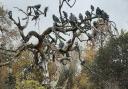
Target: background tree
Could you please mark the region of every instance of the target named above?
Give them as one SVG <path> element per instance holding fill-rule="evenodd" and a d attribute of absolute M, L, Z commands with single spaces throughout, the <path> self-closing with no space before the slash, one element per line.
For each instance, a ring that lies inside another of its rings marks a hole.
<path fill-rule="evenodd" d="M 91 67 L 92 69 L 96 74 L 92 75 L 91 73 L 91 79 L 94 83 L 95 84 L 102 89 L 124 89 L 128 87 L 126 83 L 127 83 L 128 79 L 127 81 L 127 67 L 128 67 L 127 63 L 128 55 L 127 56 L 128 52 L 127 50 L 128 48 L 127 42 L 128 37 L 128 33 L 122 33 L 119 37 L 115 38 L 111 38 L 105 46 L 105 47 L 99 49 L 98 54 L 97 52 L 96 57 Z M 98 88 L 96 88 L 98 89 L 100 89 Z"/>
<path fill-rule="evenodd" d="M 3 66 L 9 63 L 7 62 L 11 60 L 11 58 L 15 52 L 11 50 L 16 48 L 14 48 L 14 43 L 12 42 L 17 42 L 17 41 L 19 38 L 19 34 L 17 30 L 16 29 L 18 28 L 13 28 L 12 25 L 11 21 L 8 17 L 7 11 L 3 9 L 5 8 L 1 7 L 0 8 L 0 64 L 3 64 L 1 65 L 0 66 L 0 72 L 1 70 L 0 75 L 0 87 L 6 89 L 6 88 L 8 89 L 9 87 L 7 86 L 10 86 L 10 88 L 10 89 L 14 88 L 13 83 L 11 88 L 11 85 L 8 85 L 8 84 L 12 84 L 10 83 L 8 82 L 10 81 L 9 78 L 11 77 L 15 77 L 11 74 L 13 73 L 10 73 L 11 67 L 11 65 Z M 7 84 L 6 86 L 5 83 Z"/>

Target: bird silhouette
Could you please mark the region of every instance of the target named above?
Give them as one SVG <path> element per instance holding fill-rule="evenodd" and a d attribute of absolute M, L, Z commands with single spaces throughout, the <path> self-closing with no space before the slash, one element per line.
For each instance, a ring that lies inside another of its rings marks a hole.
<path fill-rule="evenodd" d="M 64 18 L 61 18 L 61 22 L 64 23 L 65 22 Z"/>
<path fill-rule="evenodd" d="M 102 12 L 101 16 L 104 20 L 108 20 L 109 19 L 109 15 L 105 12 L 102 10 Z"/>
<path fill-rule="evenodd" d="M 66 19 L 68 18 L 68 16 L 67 12 L 63 11 L 63 14 Z"/>
<path fill-rule="evenodd" d="M 61 50 L 64 46 L 64 43 L 61 41 L 60 40 L 59 47 Z"/>
<path fill-rule="evenodd" d="M 101 16 L 102 12 L 102 11 L 98 6 L 96 10 L 96 15 L 99 16 Z"/>
<path fill-rule="evenodd" d="M 94 7 L 95 6 L 91 5 L 91 10 L 94 11 Z"/>
<path fill-rule="evenodd" d="M 82 22 L 83 20 L 83 16 L 80 12 L 79 14 L 79 18 Z"/>
<path fill-rule="evenodd" d="M 78 42 L 75 42 L 75 49 L 78 53 L 80 50 L 80 46 L 79 48 Z"/>
<path fill-rule="evenodd" d="M 98 24 L 95 20 L 93 23 L 93 26 L 96 28 L 98 28 Z"/>
<path fill-rule="evenodd" d="M 10 20 L 12 17 L 12 11 L 9 11 L 8 13 Z"/>
<path fill-rule="evenodd" d="M 91 13 L 87 10 L 85 13 L 88 18 L 92 17 L 91 16 Z"/>
<path fill-rule="evenodd" d="M 87 33 L 88 38 L 88 42 L 89 40 L 93 40 L 91 39 L 93 38 L 91 34 Z"/>
<path fill-rule="evenodd" d="M 58 17 L 54 15 L 51 17 L 53 17 L 53 21 L 56 23 L 60 23 L 60 21 Z"/>
<path fill-rule="evenodd" d="M 72 13 L 70 13 L 70 18 L 69 16 L 70 21 L 74 22 L 78 21 L 77 20 L 76 16 Z"/>

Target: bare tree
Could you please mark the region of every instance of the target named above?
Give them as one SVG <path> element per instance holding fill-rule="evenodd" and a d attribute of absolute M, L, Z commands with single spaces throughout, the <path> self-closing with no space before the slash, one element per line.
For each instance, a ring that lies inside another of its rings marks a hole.
<path fill-rule="evenodd" d="M 28 7 L 26 11 L 23 10 L 17 7 L 14 7 L 17 9 L 24 14 L 25 14 L 26 17 L 21 19 L 22 18 L 18 17 L 18 22 L 13 18 L 13 14 L 12 11 L 9 11 L 8 13 L 9 17 L 17 27 L 23 42 L 21 46 L 16 50 L 15 49 L 16 54 L 15 57 L 16 57 L 22 53 L 22 51 L 27 50 L 32 52 L 34 56 L 34 63 L 33 65 L 39 66 L 41 62 L 45 63 L 46 61 L 49 62 L 53 61 L 54 62 L 55 60 L 60 62 L 61 64 L 66 65 L 65 62 L 65 60 L 71 62 L 71 56 L 70 52 L 75 51 L 79 53 L 79 58 L 78 58 L 81 62 L 81 63 L 83 66 L 85 62 L 82 60 L 81 61 L 81 56 L 79 44 L 75 42 L 77 40 L 76 39 L 81 42 L 84 42 L 91 43 L 93 46 L 96 41 L 97 40 L 101 40 L 101 46 L 107 34 L 113 37 L 116 35 L 112 32 L 114 31 L 115 32 L 117 31 L 116 26 L 114 26 L 113 22 L 109 20 L 109 15 L 104 11 L 98 7 L 95 10 L 94 6 L 91 5 L 91 7 L 90 11 L 86 11 L 85 14 L 86 15 L 79 14 L 79 17 L 77 17 L 72 13 L 68 14 L 67 12 L 62 9 L 64 3 L 65 3 L 71 8 L 75 5 L 76 1 L 77 0 L 74 0 L 74 1 L 73 5 L 70 5 L 70 0 L 59 0 L 59 15 L 61 16 L 57 17 L 54 13 L 53 18 L 53 22 L 54 20 L 53 26 L 49 27 L 41 34 L 39 34 L 35 31 L 31 31 L 25 36 L 23 31 L 27 27 L 30 20 L 38 20 L 38 19 L 42 14 L 45 18 L 47 15 L 47 13 L 48 7 L 45 7 L 43 12 L 40 9 L 41 5 L 29 6 Z M 39 40 L 37 41 L 39 41 L 37 45 L 29 44 L 27 44 L 27 43 L 33 35 L 35 37 Z M 66 37 L 68 34 L 72 35 L 71 39 L 68 40 L 61 36 L 61 34 L 64 34 Z M 83 33 L 86 36 L 85 39 L 80 39 L 80 37 Z M 0 64 L 0 66 L 6 65 L 7 64 L 11 62 L 7 62 L 7 63 Z M 26 22 L 23 26 L 22 24 L 22 20 L 26 21 Z M 56 57 L 58 56 L 55 56 L 59 54 L 62 56 L 59 58 Z M 66 89 L 71 89 L 71 86 L 70 86 Z"/>

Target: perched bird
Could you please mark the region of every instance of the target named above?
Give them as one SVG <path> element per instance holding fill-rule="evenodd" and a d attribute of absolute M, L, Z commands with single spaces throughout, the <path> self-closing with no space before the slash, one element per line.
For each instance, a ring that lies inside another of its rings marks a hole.
<path fill-rule="evenodd" d="M 109 15 L 105 12 L 102 10 L 102 12 L 101 16 L 104 20 L 108 20 L 109 19 Z"/>
<path fill-rule="evenodd" d="M 94 7 L 95 6 L 91 5 L 91 10 L 94 11 Z"/>
<path fill-rule="evenodd" d="M 37 4 L 39 5 L 35 5 L 34 8 L 36 8 L 38 11 L 40 9 L 41 5 L 42 4 Z"/>
<path fill-rule="evenodd" d="M 54 15 L 51 17 L 53 17 L 53 21 L 56 23 L 60 23 L 60 21 L 58 17 Z"/>
<path fill-rule="evenodd" d="M 83 16 L 80 12 L 79 14 L 79 18 L 82 22 L 84 20 L 83 17 Z"/>
<path fill-rule="evenodd" d="M 68 16 L 67 12 L 63 11 L 63 14 L 67 21 Z"/>
<path fill-rule="evenodd" d="M 91 17 L 91 13 L 87 10 L 85 13 L 87 17 Z"/>
<path fill-rule="evenodd" d="M 109 21 L 107 20 L 109 20 L 109 16 L 106 12 L 105 15 L 105 20 Z"/>
<path fill-rule="evenodd" d="M 64 23 L 65 22 L 64 18 L 61 18 L 61 22 Z"/>
<path fill-rule="evenodd" d="M 48 7 L 45 7 L 44 12 L 44 16 L 46 17 L 48 9 Z"/>
<path fill-rule="evenodd" d="M 80 50 L 78 43 L 79 42 L 75 42 L 75 49 L 78 53 Z"/>
<path fill-rule="evenodd" d="M 70 17 L 69 18 L 71 22 L 77 22 L 77 20 L 76 16 L 72 13 L 70 13 Z"/>
<path fill-rule="evenodd" d="M 93 38 L 91 34 L 87 33 L 88 38 L 88 42 L 89 40 L 93 40 L 91 39 Z"/>
<path fill-rule="evenodd" d="M 93 26 L 96 28 L 98 28 L 98 24 L 95 20 L 93 23 Z"/>
<path fill-rule="evenodd" d="M 99 16 L 101 16 L 102 12 L 102 11 L 98 6 L 96 10 L 96 15 Z"/>
<path fill-rule="evenodd" d="M 59 47 L 61 50 L 64 46 L 64 43 L 61 41 L 60 40 Z"/>
<path fill-rule="evenodd" d="M 9 11 L 8 13 L 10 20 L 12 17 L 12 11 Z"/>

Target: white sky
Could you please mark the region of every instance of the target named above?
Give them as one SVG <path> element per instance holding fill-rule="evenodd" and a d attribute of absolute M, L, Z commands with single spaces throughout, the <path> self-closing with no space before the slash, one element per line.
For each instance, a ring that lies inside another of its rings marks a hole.
<path fill-rule="evenodd" d="M 77 0 L 77 2 L 75 6 L 71 9 L 66 6 L 63 9 L 67 11 L 72 12 L 77 15 L 78 15 L 80 11 L 81 12 L 84 14 L 84 12 L 88 9 L 89 9 L 91 4 L 95 6 L 96 8 L 97 6 L 102 8 L 103 9 L 110 15 L 110 19 L 116 22 L 118 27 L 121 28 L 128 28 L 128 10 L 127 12 L 128 4 L 128 0 Z M 28 5 L 42 4 L 42 9 L 43 10 L 45 6 L 49 6 L 49 9 L 47 18 L 43 18 L 40 22 L 41 22 L 40 26 L 40 30 L 41 28 L 42 30 L 47 28 L 47 27 L 52 25 L 52 15 L 53 13 L 58 14 L 58 4 L 59 0 L 0 0 L 0 1 L 5 8 L 9 10 L 14 10 L 13 6 L 14 7 L 18 7 L 21 8 L 25 10 Z M 17 12 L 13 12 L 17 15 L 18 17 L 18 13 Z M 72 1 L 74 0 L 70 0 Z"/>
<path fill-rule="evenodd" d="M 70 8 L 65 5 L 63 9 L 64 10 L 65 10 L 70 13 L 72 13 L 70 12 L 74 13 L 77 17 L 80 12 L 84 14 L 86 10 L 89 10 L 91 4 L 95 6 L 95 7 L 99 7 L 105 11 L 110 15 L 110 20 L 114 20 L 112 21 L 116 22 L 118 28 L 120 29 L 122 28 L 127 29 L 128 27 L 128 10 L 127 12 L 128 6 L 128 0 L 77 0 L 77 1 L 74 7 L 72 8 Z M 37 24 L 36 27 L 32 25 L 36 25 L 34 23 L 29 25 L 28 29 L 25 30 L 26 33 L 31 30 L 34 30 L 40 33 L 50 26 L 52 26 L 53 21 L 52 20 L 52 14 L 54 14 L 58 15 L 58 4 L 59 0 L 0 0 L 1 4 L 0 5 L 3 5 L 5 8 L 6 9 L 14 11 L 13 13 L 17 16 L 21 16 L 21 13 L 15 11 L 16 10 L 12 7 L 18 7 L 24 10 L 26 10 L 26 8 L 28 5 L 32 5 L 41 4 L 42 6 L 42 11 L 46 5 L 47 6 L 49 7 L 49 8 L 47 17 L 45 18 L 42 17 L 40 21 L 40 25 L 39 30 Z M 75 0 L 70 0 L 73 1 Z"/>

